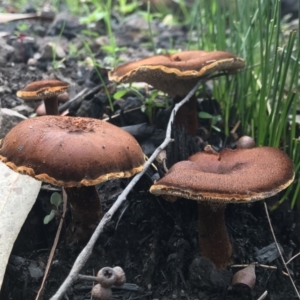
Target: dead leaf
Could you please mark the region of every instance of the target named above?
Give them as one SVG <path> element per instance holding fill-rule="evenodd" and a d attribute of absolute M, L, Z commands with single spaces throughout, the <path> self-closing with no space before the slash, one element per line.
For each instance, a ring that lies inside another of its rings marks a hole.
<path fill-rule="evenodd" d="M 13 246 L 16 239 L 27 216 L 36 200 L 39 191 L 42 183 L 26 175 L 22 175 L 15 172 L 8 168 L 4 163 L 0 162 L 0 236 L 0 291 L 2 285 L 7 263 Z"/>

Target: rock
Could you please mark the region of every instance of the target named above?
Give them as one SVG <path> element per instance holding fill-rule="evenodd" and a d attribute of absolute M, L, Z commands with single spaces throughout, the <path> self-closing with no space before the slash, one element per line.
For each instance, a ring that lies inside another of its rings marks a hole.
<path fill-rule="evenodd" d="M 42 48 L 40 60 L 45 61 L 60 60 L 66 57 L 66 54 L 63 48 L 59 45 L 52 42 L 48 42 L 50 43 L 47 43 L 43 49 Z"/>
<path fill-rule="evenodd" d="M 11 46 L 6 43 L 5 39 L 1 38 L 0 39 L 0 66 L 5 66 L 5 65 L 10 57 L 14 52 L 14 47 Z"/>
<path fill-rule="evenodd" d="M 11 109 L 3 108 L 1 110 L 1 117 L 0 119 L 1 123 L 0 130 L 0 138 L 3 138 L 10 130 L 13 127 L 20 122 L 28 118 L 19 113 Z"/>
<path fill-rule="evenodd" d="M 206 259 L 202 257 L 196 257 L 191 264 L 189 268 L 189 275 L 190 281 L 193 286 L 201 291 L 225 290 L 226 287 L 229 286 L 232 276 L 231 272 L 224 270 L 216 270 L 215 266 L 211 262 Z"/>
<path fill-rule="evenodd" d="M 256 259 L 259 263 L 266 264 L 272 263 L 275 260 L 280 256 L 276 245 L 274 241 L 273 243 L 269 244 L 269 245 L 258 250 L 257 249 L 256 255 Z M 284 252 L 284 251 L 281 245 L 279 243 L 278 245 L 282 253 Z"/>
<path fill-rule="evenodd" d="M 21 280 L 25 282 L 37 282 L 43 277 L 44 271 L 42 267 L 35 261 L 20 257 L 20 256 L 11 255 L 8 266 L 8 271 L 16 276 Z"/>
<path fill-rule="evenodd" d="M 57 35 L 61 35 L 69 39 L 76 37 L 76 36 L 85 26 L 81 24 L 80 25 L 79 17 L 75 16 L 71 16 L 68 12 L 60 12 L 55 18 L 49 28 L 47 32 L 47 35 L 51 35 L 55 36 Z M 62 28 L 64 28 L 63 32 Z"/>
<path fill-rule="evenodd" d="M 34 112 L 34 111 L 35 110 L 27 105 L 23 104 L 19 105 L 18 105 L 11 109 L 14 111 L 26 117 L 30 117 L 28 116 Z"/>
<path fill-rule="evenodd" d="M 21 35 L 16 37 L 12 40 L 12 46 L 14 49 L 14 53 L 13 58 L 14 62 L 18 62 L 27 63 L 28 59 L 32 57 L 33 57 L 35 50 L 35 39 L 31 37 Z"/>

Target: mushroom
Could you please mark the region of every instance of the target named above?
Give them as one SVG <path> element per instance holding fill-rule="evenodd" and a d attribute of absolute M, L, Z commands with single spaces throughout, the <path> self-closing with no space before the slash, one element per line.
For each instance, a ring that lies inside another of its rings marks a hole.
<path fill-rule="evenodd" d="M 83 240 L 89 237 L 103 215 L 99 196 L 95 185 L 108 180 L 133 176 L 142 170 L 144 162 L 144 155 L 137 141 L 129 134 L 116 126 L 100 120 L 88 118 L 60 116 L 42 116 L 38 118 L 27 119 L 13 127 L 0 144 L 0 160 L 16 172 L 27 174 L 39 180 L 64 187 L 71 205 L 73 218 L 76 229 L 75 237 L 79 240 Z"/>
<path fill-rule="evenodd" d="M 30 83 L 23 89 L 17 92 L 17 96 L 22 99 L 26 101 L 40 100 L 41 99 L 43 100 L 46 108 L 46 115 L 58 115 L 58 95 L 62 94 L 68 90 L 69 84 L 66 83 L 59 80 L 51 79 L 47 79 L 45 80 L 35 81 Z"/>
<path fill-rule="evenodd" d="M 118 82 L 126 83 L 135 82 L 145 82 L 173 97 L 174 103 L 177 103 L 185 97 L 200 79 L 204 79 L 213 73 L 218 72 L 233 72 L 244 68 L 245 64 L 244 60 L 231 53 L 220 51 L 207 52 L 205 51 L 186 51 L 168 55 L 161 55 L 150 57 L 136 61 L 127 63 L 119 66 L 108 73 L 109 79 Z M 195 135 L 198 128 L 197 100 L 195 94 L 189 101 L 180 108 L 175 117 L 174 123 L 180 126 L 184 126 L 188 135 Z"/>
<path fill-rule="evenodd" d="M 113 268 L 107 267 L 103 267 L 105 268 L 100 269 L 97 274 L 97 281 L 100 283 L 102 287 L 109 288 L 113 286 L 117 280 L 117 276 L 115 271 Z"/>
<path fill-rule="evenodd" d="M 256 146 L 255 141 L 252 137 L 248 136 L 244 135 L 246 136 L 242 136 L 237 140 L 236 147 L 237 149 L 254 148 Z"/>
<path fill-rule="evenodd" d="M 108 288 L 104 287 L 100 284 L 96 284 L 92 289 L 91 294 L 93 298 L 100 300 L 110 300 L 112 297 L 112 292 L 111 288 Z"/>
<path fill-rule="evenodd" d="M 232 149 L 223 149 L 218 153 L 205 150 L 189 157 L 188 161 L 182 161 L 173 165 L 165 176 L 159 180 L 150 188 L 150 192 L 156 195 L 160 195 L 170 201 L 174 201 L 179 197 L 188 199 L 197 200 L 198 206 L 198 215 L 199 237 L 200 249 L 203 256 L 213 262 L 218 269 L 223 268 L 230 264 L 232 253 L 232 248 L 225 225 L 225 207 L 227 203 L 247 203 L 264 199 L 278 193 L 291 184 L 294 178 L 293 162 L 285 153 L 278 149 L 269 147 L 255 147 L 257 148 L 231 150 Z"/>

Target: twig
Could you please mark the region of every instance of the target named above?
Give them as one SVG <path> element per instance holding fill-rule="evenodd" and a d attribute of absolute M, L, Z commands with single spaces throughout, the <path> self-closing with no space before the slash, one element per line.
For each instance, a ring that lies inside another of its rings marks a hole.
<path fill-rule="evenodd" d="M 77 279 L 80 271 L 83 267 L 90 256 L 93 248 L 100 234 L 103 230 L 104 226 L 109 222 L 114 214 L 121 205 L 126 199 L 126 197 L 131 190 L 146 171 L 155 159 L 160 152 L 168 145 L 171 140 L 171 133 L 172 125 L 175 116 L 180 107 L 190 99 L 195 93 L 204 80 L 202 78 L 197 84 L 187 95 L 184 99 L 177 103 L 172 111 L 167 127 L 165 140 L 163 142 L 154 152 L 145 164 L 143 170 L 133 178 L 127 186 L 119 196 L 116 201 L 109 210 L 104 216 L 96 228 L 88 243 L 83 249 L 76 259 L 72 268 L 69 274 L 65 280 L 56 293 L 52 296 L 50 300 L 57 300 L 61 299 L 66 292 Z"/>
<path fill-rule="evenodd" d="M 300 252 L 296 254 L 287 261 L 286 264 L 288 264 L 293 260 L 300 255 Z"/>
<path fill-rule="evenodd" d="M 268 265 L 260 264 L 257 262 L 252 263 L 257 267 L 260 267 L 268 269 L 276 270 L 279 269 L 275 266 L 272 266 Z M 247 267 L 250 265 L 248 264 L 236 264 L 234 265 L 229 266 L 232 268 L 240 268 Z M 290 276 L 286 272 L 282 271 L 282 274 L 286 276 Z"/>
<path fill-rule="evenodd" d="M 58 111 L 59 109 L 59 113 L 61 113 L 68 109 L 73 103 L 79 104 L 81 102 L 88 96 L 97 92 L 102 88 L 103 88 L 103 84 L 100 84 L 96 86 L 90 89 L 91 88 L 85 88 L 76 95 L 76 96 L 65 103 L 59 106 Z"/>
<path fill-rule="evenodd" d="M 291 282 L 298 297 L 300 300 L 300 295 L 294 282 L 291 275 L 283 256 L 280 248 L 277 241 L 272 225 L 268 211 L 268 209 L 266 204 L 264 201 L 264 205 L 266 214 L 270 228 L 273 238 L 277 248 L 279 254 L 281 258 L 283 264 L 287 272 Z"/>
<path fill-rule="evenodd" d="M 267 289 L 257 300 L 261 300 L 265 299 L 268 294 L 268 293 Z"/>
<path fill-rule="evenodd" d="M 51 266 L 55 251 L 56 250 L 60 235 L 62 227 L 64 220 L 67 207 L 67 199 L 66 195 L 63 190 L 63 198 L 64 202 L 63 207 L 63 213 L 61 217 L 60 222 L 58 227 L 53 245 L 49 255 L 48 261 L 46 267 L 44 274 L 43 280 L 41 284 L 40 288 L 35 299 L 35 300 L 39 300 L 42 294 L 47 277 Z"/>

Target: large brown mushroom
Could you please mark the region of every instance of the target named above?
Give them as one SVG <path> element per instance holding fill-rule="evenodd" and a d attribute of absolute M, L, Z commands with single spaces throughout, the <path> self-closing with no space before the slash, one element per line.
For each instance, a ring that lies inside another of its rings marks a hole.
<path fill-rule="evenodd" d="M 207 258 L 215 264 L 217 268 L 223 268 L 230 264 L 232 252 L 232 248 L 225 225 L 225 207 L 227 203 L 247 203 L 267 198 L 276 194 L 291 184 L 294 178 L 294 172 L 293 163 L 289 157 L 279 149 L 268 147 L 256 147 L 249 149 L 224 149 L 217 153 L 213 151 L 204 151 L 191 156 L 188 161 L 182 161 L 175 164 L 164 177 L 159 180 L 150 188 L 150 192 L 154 194 L 163 196 L 166 200 L 175 201 L 178 197 L 188 199 L 197 200 L 198 204 L 199 239 L 202 255 Z"/>
<path fill-rule="evenodd" d="M 0 143 L 0 160 L 16 172 L 27 174 L 37 179 L 55 185 L 63 186 L 68 196 L 68 200 L 71 205 L 73 218 L 77 233 L 78 239 L 87 238 L 102 217 L 102 208 L 95 185 L 108 180 L 132 176 L 142 170 L 144 162 L 144 155 L 138 143 L 130 134 L 115 126 L 103 121 L 89 118 L 53 116 L 43 116 L 38 118 L 28 119 L 16 125 Z"/>
<path fill-rule="evenodd" d="M 185 97 L 200 79 L 205 79 L 210 75 L 217 72 L 223 72 L 230 73 L 245 68 L 245 61 L 233 54 L 227 52 L 219 51 L 208 52 L 204 51 L 185 51 L 169 55 L 161 55 L 150 57 L 136 61 L 127 63 L 119 66 L 108 73 L 109 79 L 120 83 L 141 82 L 145 82 L 173 97 L 175 103 L 177 103 Z M 186 132 L 191 135 L 195 134 L 198 128 L 197 104 L 197 100 L 194 95 L 187 103 L 180 108 L 176 115 L 174 124 L 178 125 L 182 125 L 186 128 Z"/>
<path fill-rule="evenodd" d="M 62 94 L 68 90 L 69 84 L 66 83 L 59 80 L 51 79 L 44 80 L 36 81 L 30 83 L 23 89 L 17 92 L 17 96 L 25 101 L 43 100 L 45 105 L 47 115 L 58 115 L 58 95 Z"/>

